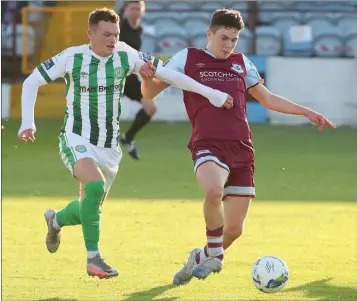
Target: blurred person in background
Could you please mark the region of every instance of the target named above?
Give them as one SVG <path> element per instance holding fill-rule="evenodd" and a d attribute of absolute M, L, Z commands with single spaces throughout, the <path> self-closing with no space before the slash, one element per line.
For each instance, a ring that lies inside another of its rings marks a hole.
<path fill-rule="evenodd" d="M 147 125 L 156 111 L 156 103 L 152 100 L 143 98 L 141 91 L 141 82 L 136 74 L 133 74 L 128 77 L 125 85 L 124 94 L 125 95 L 132 100 L 141 103 L 142 107 L 137 113 L 133 122 L 128 130 L 120 136 L 120 142 L 127 150 L 130 156 L 135 160 L 139 160 L 139 156 L 134 139 L 137 133 L 146 125 Z M 120 24 L 120 41 L 124 42 L 139 52 L 142 44 L 143 28 L 141 25 L 141 19 L 145 13 L 145 1 L 125 1 L 119 13 L 121 21 Z"/>

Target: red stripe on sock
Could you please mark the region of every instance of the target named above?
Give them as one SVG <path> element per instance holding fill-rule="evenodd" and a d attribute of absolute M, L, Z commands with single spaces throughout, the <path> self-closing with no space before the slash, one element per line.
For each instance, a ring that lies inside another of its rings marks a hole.
<path fill-rule="evenodd" d="M 210 229 L 206 228 L 206 235 L 212 237 L 219 237 L 223 235 L 223 226 L 220 227 L 214 230 L 208 230 Z"/>
<path fill-rule="evenodd" d="M 222 241 L 221 243 L 212 243 L 208 242 L 208 248 L 218 248 L 223 246 L 223 245 Z"/>
<path fill-rule="evenodd" d="M 199 264 L 200 262 L 200 252 L 196 252 L 195 258 L 196 264 Z"/>
<path fill-rule="evenodd" d="M 208 252 L 208 247 L 207 244 L 204 248 L 204 253 L 206 257 L 209 257 Z"/>

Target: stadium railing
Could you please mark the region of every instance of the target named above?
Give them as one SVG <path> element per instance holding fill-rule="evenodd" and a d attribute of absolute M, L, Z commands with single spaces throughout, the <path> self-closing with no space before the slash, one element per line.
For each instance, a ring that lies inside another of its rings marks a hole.
<path fill-rule="evenodd" d="M 81 29 L 81 31 L 73 30 L 74 27 L 81 26 L 86 22 L 88 14 L 94 7 L 27 7 L 22 9 L 23 41 L 22 63 L 21 68 L 23 73 L 27 74 L 31 73 L 34 67 L 42 61 L 55 54 L 72 45 L 77 45 L 87 43 L 86 30 Z M 31 55 L 27 52 L 29 42 L 29 38 L 26 34 L 26 29 L 29 25 L 29 17 L 32 13 L 42 13 L 43 19 L 47 19 L 47 24 L 41 26 L 49 26 L 50 22 L 53 30 L 53 22 L 49 19 L 56 15 L 58 29 L 55 36 L 48 37 L 44 34 L 36 40 L 35 53 Z M 261 11 L 255 2 L 250 2 L 248 8 L 243 12 L 249 15 L 245 22 L 250 29 L 253 35 L 252 52 L 253 56 L 256 52 L 256 37 L 255 29 L 258 24 L 258 15 Z M 291 9 L 265 9 L 264 12 L 291 12 L 297 10 Z M 184 10 L 175 9 L 170 11 L 170 14 L 188 12 Z M 322 7 L 318 12 L 330 12 Z M 148 10 L 147 14 L 159 11 L 157 10 Z M 302 13 L 310 11 L 301 9 L 298 11 Z M 163 57 L 164 61 L 167 58 Z"/>
<path fill-rule="evenodd" d="M 22 9 L 22 14 L 23 38 L 22 67 L 22 71 L 25 75 L 31 73 L 34 67 L 42 61 L 53 55 L 62 51 L 69 46 L 81 44 L 76 40 L 77 37 L 73 35 L 72 27 L 76 25 L 75 21 L 78 16 L 78 13 L 82 15 L 85 14 L 87 20 L 88 13 L 94 9 L 90 7 L 27 7 Z M 29 25 L 29 17 L 32 13 L 41 13 L 48 20 L 55 13 L 61 13 L 61 22 L 63 23 L 58 24 L 58 31 L 59 35 L 50 38 L 52 41 L 46 41 L 46 33 L 43 32 L 42 39 L 36 41 L 37 47 L 36 46 L 37 51 L 36 55 L 30 56 L 27 52 L 27 46 L 29 42 L 28 36 L 26 34 L 26 29 Z M 47 49 L 43 50 L 46 45 L 47 42 Z M 83 30 L 84 35 L 87 30 Z"/>

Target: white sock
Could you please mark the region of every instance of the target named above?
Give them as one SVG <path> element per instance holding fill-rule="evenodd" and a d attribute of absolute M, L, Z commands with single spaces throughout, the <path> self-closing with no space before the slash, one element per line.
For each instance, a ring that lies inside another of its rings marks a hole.
<path fill-rule="evenodd" d="M 56 217 L 55 215 L 55 218 L 53 220 L 53 224 L 52 224 L 55 229 L 60 230 L 61 228 L 57 222 Z"/>
<path fill-rule="evenodd" d="M 201 262 L 207 258 L 209 258 L 208 252 L 207 248 L 208 250 L 207 244 L 202 250 L 201 248 L 200 255 L 200 262 Z"/>
<path fill-rule="evenodd" d="M 98 250 L 96 251 L 87 251 L 87 257 L 90 259 L 96 257 L 97 253 L 98 254 L 100 255 L 100 251 Z"/>

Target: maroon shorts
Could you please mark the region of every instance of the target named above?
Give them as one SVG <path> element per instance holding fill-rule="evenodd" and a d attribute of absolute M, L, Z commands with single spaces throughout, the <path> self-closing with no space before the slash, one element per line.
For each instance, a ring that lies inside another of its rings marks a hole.
<path fill-rule="evenodd" d="M 215 162 L 219 166 L 228 170 L 229 174 L 227 181 L 224 188 L 224 198 L 227 196 L 246 196 L 254 198 L 255 196 L 254 173 L 255 168 L 254 161 L 254 149 L 251 142 L 222 140 L 210 139 L 212 140 L 202 140 L 192 143 L 191 151 L 194 164 L 194 172 L 196 172 L 199 166 L 206 162 L 211 161 Z"/>

